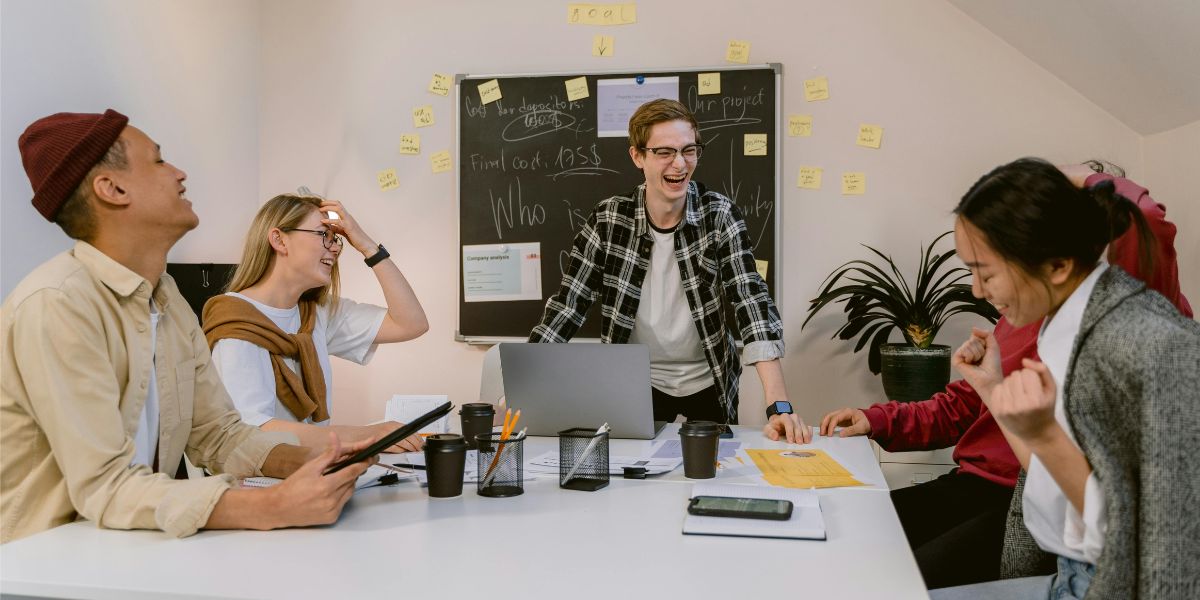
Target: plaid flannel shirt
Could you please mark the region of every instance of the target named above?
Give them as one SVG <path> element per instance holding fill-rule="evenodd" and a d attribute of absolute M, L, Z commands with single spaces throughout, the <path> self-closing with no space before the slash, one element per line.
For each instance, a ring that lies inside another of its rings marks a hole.
<path fill-rule="evenodd" d="M 781 318 L 756 267 L 744 221 L 733 201 L 694 182 L 689 185 L 684 218 L 676 230 L 675 251 L 685 293 L 721 403 L 731 424 L 737 422 L 738 391 L 741 371 L 733 331 L 726 319 L 725 300 L 732 305 L 737 331 L 744 344 L 742 363 L 747 365 L 782 357 L 785 351 Z M 548 299 L 542 319 L 529 336 L 529 342 L 568 342 L 582 325 L 586 311 L 598 297 L 601 301 L 601 338 L 604 343 L 628 343 L 635 323 L 643 283 L 649 266 L 653 241 L 645 211 L 643 183 L 635 191 L 633 197 L 617 196 L 601 201 L 576 236 L 559 291 Z"/>

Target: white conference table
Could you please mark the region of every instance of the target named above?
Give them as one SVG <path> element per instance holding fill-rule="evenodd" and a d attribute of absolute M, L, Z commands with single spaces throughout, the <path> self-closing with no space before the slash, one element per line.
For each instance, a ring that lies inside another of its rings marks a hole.
<path fill-rule="evenodd" d="M 829 537 L 826 541 L 687 536 L 680 533 L 691 486 L 681 470 L 645 480 L 613 479 L 608 487 L 595 492 L 560 490 L 554 478 L 526 481 L 523 496 L 496 499 L 477 496 L 474 484 L 465 484 L 462 497 L 432 500 L 415 481 L 357 491 L 333 526 L 271 531 L 207 531 L 179 540 L 158 532 L 102 530 L 87 522 L 75 522 L 0 547 L 0 593 L 5 595 L 112 600 L 176 598 L 488 598 L 553 599 L 668 598 L 924 598 L 928 596 L 866 438 L 817 438 L 811 446 L 825 449 L 869 487 L 818 490 Z M 743 448 L 785 448 L 786 444 L 767 441 L 756 428 L 735 428 Z M 736 467 L 719 470 L 716 483 L 748 483 L 761 479 L 756 469 Z M 610 455 L 643 455 L 649 441 L 612 440 Z M 526 461 L 557 446 L 556 438 L 529 438 L 524 449 Z M 658 439 L 677 439 L 677 425 L 669 425 Z"/>

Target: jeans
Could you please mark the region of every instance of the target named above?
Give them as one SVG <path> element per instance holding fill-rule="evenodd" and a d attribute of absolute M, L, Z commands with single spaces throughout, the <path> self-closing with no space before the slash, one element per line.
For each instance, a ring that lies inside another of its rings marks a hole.
<path fill-rule="evenodd" d="M 1059 569 L 1055 575 L 1003 580 L 976 584 L 930 590 L 930 600 L 1078 600 L 1084 597 L 1095 572 L 1095 566 L 1060 556 L 1057 560 Z"/>

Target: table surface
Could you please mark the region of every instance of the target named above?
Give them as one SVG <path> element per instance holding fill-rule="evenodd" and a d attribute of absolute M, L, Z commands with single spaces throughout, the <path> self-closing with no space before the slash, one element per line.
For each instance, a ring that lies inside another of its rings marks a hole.
<path fill-rule="evenodd" d="M 112 531 L 79 521 L 0 547 L 0 593 L 18 595 L 99 599 L 184 598 L 359 598 L 408 597 L 552 598 L 587 599 L 624 595 L 636 598 L 742 598 L 775 595 L 850 598 L 928 598 L 867 439 L 816 438 L 810 446 L 824 449 L 870 486 L 819 490 L 828 536 L 826 541 L 687 536 L 680 533 L 691 486 L 680 470 L 643 481 L 616 478 L 599 492 L 561 491 L 553 478 L 525 482 L 525 494 L 511 498 L 483 498 L 467 483 L 460 498 L 431 499 L 415 481 L 357 491 L 334 526 L 270 531 L 206 531 L 181 540 L 153 531 Z M 726 483 L 762 482 L 756 468 L 722 468 L 714 482 Z M 783 448 L 789 445 L 766 440 L 757 429 L 736 428 L 743 448 Z M 612 440 L 610 455 L 645 454 L 650 441 Z M 558 446 L 555 438 L 529 438 L 525 448 L 525 460 Z M 669 426 L 657 439 L 676 439 L 677 426 Z"/>

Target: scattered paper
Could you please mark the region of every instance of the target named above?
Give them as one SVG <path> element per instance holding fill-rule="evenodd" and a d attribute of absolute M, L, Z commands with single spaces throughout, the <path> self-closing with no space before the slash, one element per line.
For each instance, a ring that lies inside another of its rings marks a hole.
<path fill-rule="evenodd" d="M 372 465 L 357 479 L 355 489 L 359 490 L 380 485 L 391 485 L 407 479 L 417 479 L 417 473 L 401 473 L 381 465 Z M 267 488 L 281 483 L 283 479 L 261 476 L 259 477 L 249 477 L 241 480 L 241 487 L 246 488 Z"/>
<path fill-rule="evenodd" d="M 800 168 L 797 183 L 797 187 L 816 190 L 821 189 L 821 184 L 823 169 L 818 167 L 802 166 Z"/>
<path fill-rule="evenodd" d="M 400 139 L 399 154 L 414 155 L 419 154 L 420 150 L 420 138 L 419 134 L 403 134 Z"/>
<path fill-rule="evenodd" d="M 712 73 L 700 73 L 698 77 L 698 95 L 704 95 L 719 94 L 721 89 L 719 71 Z"/>
<path fill-rule="evenodd" d="M 446 172 L 452 170 L 452 161 L 450 152 L 447 150 L 435 153 L 431 157 L 432 172 L 437 173 Z"/>
<path fill-rule="evenodd" d="M 600 57 L 610 57 L 614 55 L 614 40 L 613 36 L 603 35 L 595 35 L 593 39 L 592 52 L 593 56 Z"/>
<path fill-rule="evenodd" d="M 790 115 L 788 124 L 789 130 L 789 136 L 796 137 L 807 137 L 812 135 L 812 125 L 813 119 L 812 115 Z"/>
<path fill-rule="evenodd" d="M 604 79 L 597 79 L 597 137 L 628 137 L 628 123 L 635 110 L 646 102 L 660 98 L 679 100 L 679 78 L 674 76 L 668 77 L 651 77 Z"/>
<path fill-rule="evenodd" d="M 728 44 L 726 59 L 729 62 L 746 64 L 749 60 L 750 48 L 750 43 L 746 41 L 732 40 Z"/>
<path fill-rule="evenodd" d="M 426 105 L 413 108 L 413 120 L 414 126 L 418 128 L 430 126 L 434 124 L 433 109 L 431 105 Z"/>
<path fill-rule="evenodd" d="M 755 259 L 756 267 L 756 271 L 765 282 L 767 278 L 769 262 L 764 260 Z"/>
<path fill-rule="evenodd" d="M 749 156 L 768 156 L 768 134 L 744 134 L 744 155 Z"/>
<path fill-rule="evenodd" d="M 447 402 L 448 395 L 402 395 L 396 394 L 390 399 L 385 406 L 384 420 L 402 423 L 407 423 L 429 412 Z M 439 434 L 449 432 L 449 415 L 445 415 L 417 432 L 424 434 Z"/>
<path fill-rule="evenodd" d="M 866 485 L 853 477 L 848 470 L 822 450 L 805 448 L 787 450 L 770 450 L 752 449 L 746 451 L 770 485 L 793 488 L 811 488 L 848 487 Z"/>
<path fill-rule="evenodd" d="M 381 191 L 388 191 L 396 188 L 400 186 L 396 172 L 394 168 L 390 168 L 377 173 L 377 177 L 379 185 Z"/>
<path fill-rule="evenodd" d="M 448 96 L 453 80 L 451 76 L 443 74 L 435 73 L 432 78 L 428 87 L 428 91 L 435 94 L 443 96 Z"/>
<path fill-rule="evenodd" d="M 655 459 L 672 458 L 678 458 L 682 459 L 682 449 L 681 440 L 677 439 L 669 439 L 655 445 L 652 452 L 651 457 Z M 734 440 L 719 440 L 717 456 L 718 460 L 734 457 L 737 451 L 741 446 L 741 442 Z"/>
<path fill-rule="evenodd" d="M 471 245 L 462 247 L 463 302 L 511 301 L 524 300 L 542 300 L 540 257 L 540 242 L 515 244 Z"/>
<path fill-rule="evenodd" d="M 866 179 L 865 173 L 859 172 L 846 172 L 842 174 L 842 195 L 865 195 Z"/>
<path fill-rule="evenodd" d="M 622 3 L 620 4 L 568 4 L 568 24 L 599 25 L 620 25 L 636 23 L 636 3 Z"/>
<path fill-rule="evenodd" d="M 574 101 L 590 97 L 586 76 L 576 77 L 565 81 L 565 85 L 568 101 Z"/>
<path fill-rule="evenodd" d="M 624 467 L 640 467 L 646 469 L 647 474 L 652 475 L 667 473 L 682 465 L 682 457 L 672 458 L 652 458 L 609 455 L 609 475 L 624 475 Z M 525 466 L 528 472 L 533 473 L 559 475 L 560 459 L 557 451 L 550 451 L 535 458 Z"/>
<path fill-rule="evenodd" d="M 829 84 L 827 78 L 822 76 L 804 81 L 804 91 L 806 101 L 817 101 L 829 99 Z"/>
<path fill-rule="evenodd" d="M 502 98 L 502 94 L 500 88 L 498 80 L 494 79 L 478 85 L 478 89 L 482 103 L 487 104 Z"/>

